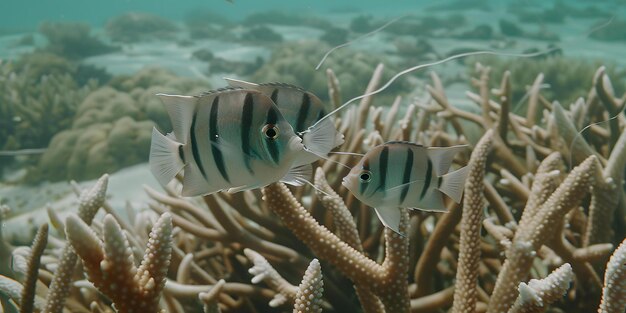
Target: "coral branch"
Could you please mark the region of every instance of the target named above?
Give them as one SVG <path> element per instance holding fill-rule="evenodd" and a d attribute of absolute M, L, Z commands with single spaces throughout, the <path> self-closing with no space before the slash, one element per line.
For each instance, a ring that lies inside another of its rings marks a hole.
<path fill-rule="evenodd" d="M 291 284 L 282 277 L 269 263 L 262 255 L 251 249 L 245 249 L 244 253 L 249 260 L 253 262 L 254 266 L 247 271 L 254 276 L 251 283 L 256 284 L 262 281 L 266 283 L 271 289 L 276 291 L 277 293 L 269 303 L 270 307 L 276 307 L 288 303 L 293 303 L 296 295 L 298 291 L 297 287 Z"/>
<path fill-rule="evenodd" d="M 300 204 L 284 184 L 273 184 L 263 189 L 265 198 L 270 208 L 282 219 L 286 226 L 320 258 L 324 259 L 334 265 L 345 275 L 357 284 L 372 285 L 372 291 L 381 298 L 388 312 L 407 312 L 409 307 L 407 284 L 405 277 L 408 265 L 408 241 L 406 237 L 400 236 L 389 230 L 385 232 L 387 256 L 382 266 L 378 264 L 351 247 L 318 223 Z M 405 211 L 402 217 L 400 231 L 404 231 L 408 224 L 408 215 Z"/>
<path fill-rule="evenodd" d="M 507 258 L 498 276 L 488 308 L 488 313 L 506 312 L 514 302 L 514 291 L 519 283 L 527 278 L 532 262 L 537 250 L 544 244 L 560 235 L 561 228 L 554 225 L 561 225 L 566 213 L 572 208 L 578 205 L 585 196 L 595 180 L 598 160 L 592 155 L 571 171 L 565 180 L 539 208 L 533 216 L 528 216 L 524 224 L 520 224 L 512 243 L 506 253 Z M 542 202 L 533 202 L 529 204 L 535 205 Z M 526 209 L 530 209 L 527 202 Z M 535 184 L 541 182 L 536 180 Z"/>
<path fill-rule="evenodd" d="M 58 269 L 55 273 L 54 278 L 50 286 L 46 302 L 46 306 L 43 313 L 61 313 L 66 299 L 68 295 L 73 272 L 77 257 L 71 245 L 67 244 L 63 250 L 61 259 L 58 265 Z M 104 204 L 108 180 L 108 175 L 104 174 L 96 183 L 93 187 L 88 190 L 83 191 L 79 199 L 79 204 L 78 215 L 85 223 L 90 224 L 99 208 Z"/>
<path fill-rule="evenodd" d="M 571 266 L 567 263 L 555 270 L 546 278 L 539 280 L 533 279 L 527 284 L 521 282 L 518 288 L 519 295 L 515 303 L 508 313 L 539 313 L 544 312 L 549 304 L 561 298 L 568 289 L 572 280 L 574 275 Z"/>
<path fill-rule="evenodd" d="M 27 263 L 27 271 L 22 292 L 22 296 L 20 304 L 20 313 L 29 313 L 33 312 L 37 278 L 41 259 L 47 244 L 48 230 L 48 224 L 43 224 L 39 228 L 32 245 L 32 250 Z"/>
<path fill-rule="evenodd" d="M 470 158 L 468 179 L 465 184 L 465 191 L 461 224 L 461 235 L 459 253 L 459 261 L 456 278 L 456 287 L 454 295 L 454 302 L 452 312 L 460 313 L 462 312 L 467 313 L 474 312 L 476 308 L 478 270 L 480 259 L 480 232 L 482 220 L 482 214 L 485 203 L 483 182 L 487 160 L 491 149 L 493 137 L 493 130 L 488 130 L 483 136 L 476 146 Z"/>
<path fill-rule="evenodd" d="M 322 308 L 321 306 L 323 290 L 323 283 L 320 263 L 317 259 L 313 259 L 307 269 L 301 283 L 298 287 L 297 293 L 295 297 L 295 301 L 293 313 L 322 313 Z"/>
<path fill-rule="evenodd" d="M 601 303 L 598 310 L 599 313 L 623 313 L 626 309 L 626 238 L 615 251 L 607 264 L 604 280 L 604 284 Z"/>
<path fill-rule="evenodd" d="M 117 310 L 121 312 L 157 312 L 159 299 L 165 283 L 165 275 L 168 269 L 171 252 L 172 238 L 171 240 L 172 227 L 171 216 L 166 213 L 155 223 L 150 234 L 143 260 L 139 268 L 135 267 L 133 255 L 125 235 L 117 222 L 111 215 L 107 215 L 104 220 L 104 242 L 100 241 L 86 223 L 74 216 L 69 216 L 66 222 L 66 232 L 70 242 L 82 259 L 89 279 L 97 288 L 114 302 Z"/>

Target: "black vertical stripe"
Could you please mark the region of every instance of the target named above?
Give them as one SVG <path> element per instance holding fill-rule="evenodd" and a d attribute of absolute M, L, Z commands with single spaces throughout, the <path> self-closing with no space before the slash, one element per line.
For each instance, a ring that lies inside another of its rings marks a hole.
<path fill-rule="evenodd" d="M 272 139 L 266 138 L 267 146 L 271 157 L 274 164 L 279 164 L 280 158 L 278 147 L 278 141 Z M 267 112 L 266 124 L 276 125 L 278 120 L 279 112 L 272 105 Z"/>
<path fill-rule="evenodd" d="M 267 113 L 267 117 L 266 122 L 268 124 L 276 124 L 278 120 L 278 112 L 274 107 L 270 107 Z"/>
<path fill-rule="evenodd" d="M 230 183 L 229 177 L 225 167 L 223 156 L 221 151 L 218 146 L 219 142 L 218 126 L 217 124 L 218 120 L 218 116 L 219 96 L 216 96 L 212 104 L 210 112 L 209 127 L 209 138 L 210 136 L 212 154 L 217 168 L 221 175 L 226 181 Z"/>
<path fill-rule="evenodd" d="M 413 166 L 413 158 L 414 160 L 413 152 L 411 148 L 412 147 L 407 147 L 407 158 L 405 162 L 403 173 L 403 177 L 402 184 L 405 184 L 402 188 L 402 190 L 400 198 L 400 204 L 403 203 L 407 195 L 410 188 L 410 183 L 409 185 L 412 170 Z"/>
<path fill-rule="evenodd" d="M 304 125 L 309 112 L 311 106 L 311 102 L 310 95 L 307 93 L 303 93 L 302 101 L 298 114 L 296 125 L 296 132 L 302 132 L 304 129 Z"/>
<path fill-rule="evenodd" d="M 430 159 L 428 159 L 427 166 L 426 176 L 424 185 L 420 195 L 420 199 L 423 199 L 430 185 L 430 183 L 432 176 L 432 163 Z"/>
<path fill-rule="evenodd" d="M 271 94 L 271 97 L 270 97 L 273 102 L 278 106 L 277 101 L 278 94 L 279 90 L 277 87 L 276 90 L 275 88 Z"/>
<path fill-rule="evenodd" d="M 363 161 L 362 170 L 365 171 L 369 171 L 370 169 L 369 163 L 369 159 L 365 156 Z M 368 182 L 361 182 L 360 180 L 360 192 L 363 196 L 368 186 Z"/>
<path fill-rule="evenodd" d="M 321 109 L 318 113 L 317 118 L 316 116 L 316 121 L 318 121 L 324 117 L 325 116 L 325 112 L 324 109 Z"/>
<path fill-rule="evenodd" d="M 384 146 L 381 152 L 379 159 L 379 164 L 380 182 L 378 187 L 377 190 L 381 190 L 383 194 L 384 195 L 386 191 L 386 182 L 388 165 L 389 155 L 389 148 L 388 146 Z"/>
<path fill-rule="evenodd" d="M 184 164 L 186 164 L 185 155 L 184 156 L 183 146 L 181 145 L 179 145 L 178 150 L 179 157 Z"/>
<path fill-rule="evenodd" d="M 193 117 L 192 118 L 192 122 L 190 131 L 192 155 L 194 160 L 198 166 L 199 169 L 202 175 L 206 180 L 207 177 L 202 162 L 200 158 L 198 147 L 197 148 L 196 128 L 195 128 L 197 120 L 197 111 L 194 111 Z"/>
<path fill-rule="evenodd" d="M 241 142 L 243 154 L 244 162 L 248 171 L 252 174 L 254 174 L 251 164 L 251 129 L 253 118 L 254 101 L 252 93 L 247 93 L 245 97 L 241 120 Z"/>

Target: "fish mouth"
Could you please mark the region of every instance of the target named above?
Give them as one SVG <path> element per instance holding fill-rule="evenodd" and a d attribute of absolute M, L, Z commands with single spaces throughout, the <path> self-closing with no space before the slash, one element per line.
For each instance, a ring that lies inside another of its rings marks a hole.
<path fill-rule="evenodd" d="M 348 187 L 348 183 L 347 176 L 345 177 L 343 177 L 342 181 L 342 185 L 347 188 Z"/>

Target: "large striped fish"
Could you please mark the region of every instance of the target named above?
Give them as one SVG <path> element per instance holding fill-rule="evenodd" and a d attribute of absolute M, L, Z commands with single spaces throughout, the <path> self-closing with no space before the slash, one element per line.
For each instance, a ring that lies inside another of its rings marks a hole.
<path fill-rule="evenodd" d="M 186 196 L 204 195 L 223 190 L 234 192 L 262 187 L 274 182 L 280 181 L 294 185 L 302 185 L 302 178 L 309 178 L 312 166 L 294 166 L 294 160 L 304 149 L 301 141 L 270 98 L 257 91 L 234 88 L 225 88 L 203 94 L 199 96 L 187 96 L 158 94 L 165 105 L 173 126 L 173 136 L 166 136 L 153 129 L 150 157 L 150 169 L 160 183 L 165 185 L 179 172 L 184 169 L 183 189 L 182 194 Z"/>
<path fill-rule="evenodd" d="M 296 165 L 300 165 L 309 164 L 321 158 L 318 156 L 327 156 L 330 151 L 344 142 L 343 135 L 335 127 L 332 119 L 326 119 L 307 132 L 306 131 L 328 113 L 322 101 L 314 94 L 296 86 L 284 83 L 264 83 L 258 84 L 230 78 L 224 78 L 230 86 L 259 91 L 272 99 L 279 109 L 281 113 L 294 129 L 296 133 L 302 137 L 304 145 L 308 151 L 303 151 L 296 159 Z"/>
<path fill-rule="evenodd" d="M 360 201 L 374 208 L 379 218 L 384 225 L 398 233 L 400 217 L 400 208 L 416 208 L 428 211 L 447 211 L 442 198 L 444 193 L 457 203 L 461 200 L 464 185 L 467 175 L 467 166 L 452 172 L 448 172 L 455 155 L 468 147 L 464 145 L 448 147 L 425 147 L 411 142 L 389 142 L 375 147 L 366 153 L 358 163 L 343 180 L 342 184 Z"/>

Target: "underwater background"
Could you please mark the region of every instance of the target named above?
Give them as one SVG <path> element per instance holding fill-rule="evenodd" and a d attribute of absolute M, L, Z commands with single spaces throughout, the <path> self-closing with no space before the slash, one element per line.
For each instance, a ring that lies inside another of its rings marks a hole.
<path fill-rule="evenodd" d="M 134 308 L 110 283 L 125 284 L 154 311 L 183 312 L 287 312 L 291 311 L 360 312 L 557 312 L 625 312 L 626 283 L 626 207 L 623 184 L 626 148 L 626 0 L 537 1 L 456 0 L 448 1 L 245 1 L 241 0 L 129 1 L 0 1 L 0 302 L 3 313 L 30 305 L 35 312 L 132 312 Z M 378 94 L 354 102 L 336 114 L 336 123 L 347 141 L 335 151 L 363 153 L 384 142 L 400 140 L 431 146 L 470 145 L 454 162 L 455 167 L 469 165 L 472 170 L 461 205 L 448 202 L 448 214 L 412 210 L 402 217 L 407 237 L 398 237 L 382 227 L 372 209 L 362 204 L 340 184 L 347 170 L 334 162 L 356 165 L 356 159 L 341 154 L 315 163 L 314 185 L 289 189 L 279 184 L 253 191 L 190 198 L 180 197 L 179 183 L 160 187 L 147 165 L 153 127 L 168 133 L 173 128 L 157 93 L 192 95 L 227 86 L 226 77 L 261 83 L 278 82 L 296 85 L 317 95 L 330 109 L 383 85 L 401 70 L 462 54 L 487 50 L 495 52 L 460 58 L 403 75 Z M 102 263 L 85 255 L 114 255 L 106 248 L 107 237 L 117 237 L 135 258 L 123 266 L 127 280 L 112 282 L 91 272 Z M 162 266 L 157 274 L 142 267 L 140 260 Z M 135 274 L 149 272 L 156 288 Z M 323 58 L 329 49 L 351 42 Z M 96 253 L 85 247 L 103 245 Z M 161 263 L 146 256 L 162 255 Z"/>

